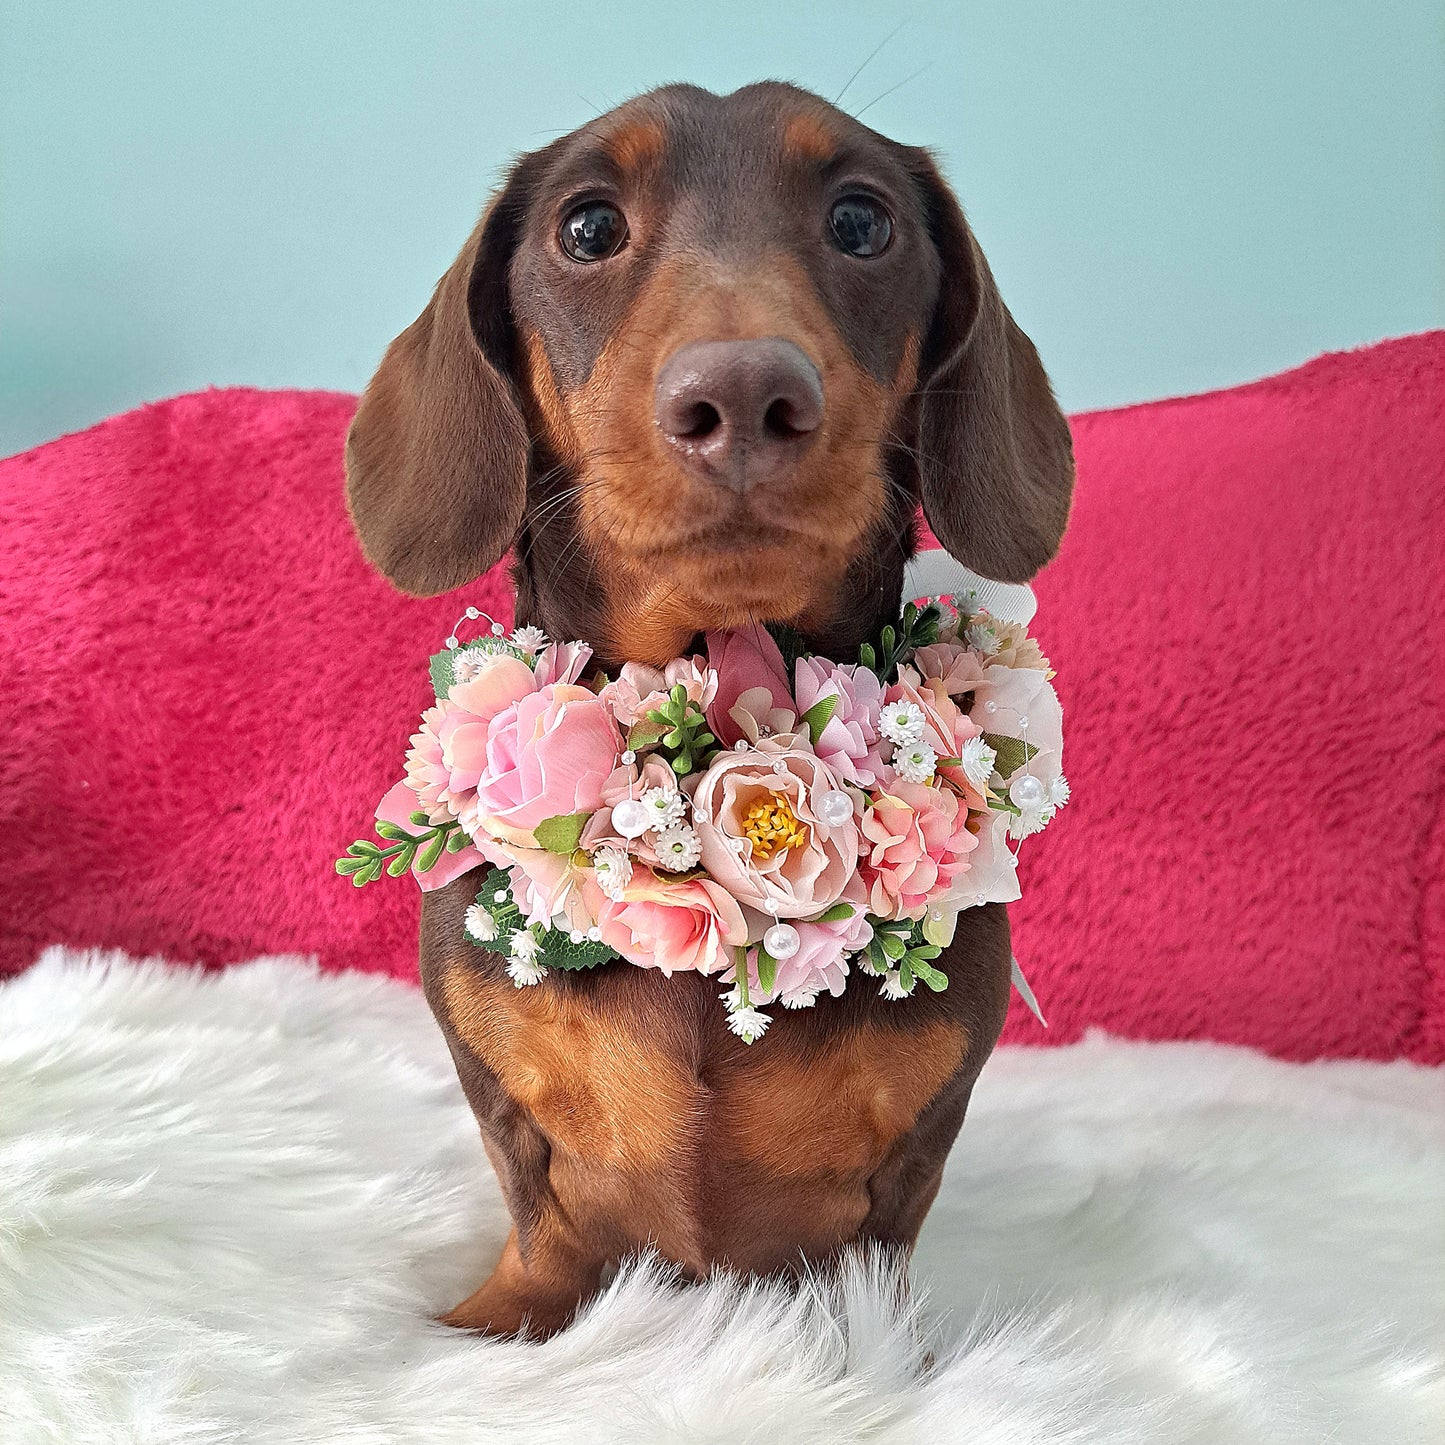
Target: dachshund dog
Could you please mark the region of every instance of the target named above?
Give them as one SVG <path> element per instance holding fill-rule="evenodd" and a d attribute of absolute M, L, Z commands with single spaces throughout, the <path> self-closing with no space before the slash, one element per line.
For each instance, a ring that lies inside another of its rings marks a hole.
<path fill-rule="evenodd" d="M 346 445 L 349 506 L 367 557 L 404 592 L 430 596 L 471 582 L 513 548 L 517 621 L 592 643 L 600 666 L 667 660 L 694 650 L 701 631 L 769 622 L 791 625 L 813 651 L 845 661 L 897 611 L 919 504 L 946 549 L 984 576 L 1022 582 L 1054 554 L 1067 520 L 1074 473 L 1070 434 L 1033 346 L 1009 314 L 959 207 L 927 151 L 893 143 L 809 92 L 768 82 L 725 95 L 674 85 L 638 97 L 517 162 L 420 317 L 393 342 L 363 396 Z M 514 1225 L 494 1273 L 445 1318 L 463 1328 L 544 1336 L 563 1327 L 617 1259 L 651 1247 L 695 1280 L 717 1267 L 785 1274 L 860 1242 L 910 1249 L 936 1192 L 974 1083 L 1002 1028 L 1010 987 L 1009 927 L 1002 905 L 968 909 L 940 960 L 950 986 L 896 1004 L 861 986 L 786 1016 L 750 1047 L 729 1032 L 713 978 L 618 966 L 549 976 L 539 987 L 515 988 L 499 956 L 466 943 L 462 918 L 481 877 L 475 872 L 424 896 L 420 974 L 504 1192 Z"/>

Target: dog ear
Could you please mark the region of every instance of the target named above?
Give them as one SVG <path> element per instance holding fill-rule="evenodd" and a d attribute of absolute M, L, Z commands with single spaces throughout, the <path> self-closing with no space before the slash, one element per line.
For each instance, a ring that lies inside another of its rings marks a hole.
<path fill-rule="evenodd" d="M 363 394 L 347 438 L 345 459 L 349 510 L 367 558 L 404 592 L 432 596 L 473 580 L 502 557 L 516 535 L 525 505 L 530 437 L 511 382 L 513 341 L 507 272 L 527 207 L 526 160 L 516 166 L 450 269 L 439 282 L 426 309 L 391 345 Z"/>
<path fill-rule="evenodd" d="M 912 155 L 913 176 L 924 200 L 941 271 L 939 296 L 920 360 L 918 462 L 923 509 L 931 527 L 947 551 L 980 575 L 1020 583 L 1032 577 L 1056 552 L 1068 518 L 1074 473 L 1071 435 L 1034 347 L 1005 308 L 985 259 L 951 191 L 927 152 Z"/>

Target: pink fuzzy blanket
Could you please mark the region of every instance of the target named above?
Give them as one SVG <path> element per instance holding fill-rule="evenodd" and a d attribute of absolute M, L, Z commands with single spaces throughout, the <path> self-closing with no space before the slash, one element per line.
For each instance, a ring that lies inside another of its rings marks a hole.
<path fill-rule="evenodd" d="M 1065 1043 L 1094 1025 L 1137 1038 L 1217 1038 L 1295 1058 L 1334 1055 L 1445 1060 L 1445 726 L 1441 709 L 1445 656 L 1445 331 L 1334 356 L 1250 387 L 1075 418 L 1080 486 L 1063 552 L 1039 580 L 1037 632 L 1059 671 L 1074 802 L 1024 855 L 1024 901 L 1015 907 L 1016 949 L 1054 1025 L 1047 1036 L 1018 1008 L 1005 1038 Z M 418 892 L 404 883 L 355 891 L 333 873 L 332 859 L 366 828 L 428 694 L 426 659 L 466 602 L 506 614 L 508 588 L 500 572 L 445 600 L 401 599 L 363 564 L 342 506 L 340 453 L 354 398 L 320 393 L 225 390 L 175 398 L 0 462 L 0 971 L 24 968 L 47 943 L 105 946 L 219 965 L 269 952 L 317 953 L 325 964 L 414 976 Z"/>

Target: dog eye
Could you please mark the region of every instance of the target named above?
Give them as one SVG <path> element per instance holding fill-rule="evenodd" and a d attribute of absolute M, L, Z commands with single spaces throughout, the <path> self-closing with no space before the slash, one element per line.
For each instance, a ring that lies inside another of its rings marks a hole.
<path fill-rule="evenodd" d="M 857 258 L 870 258 L 880 255 L 890 244 L 892 233 L 892 219 L 880 203 L 867 195 L 849 195 L 834 203 L 828 222 L 835 244 L 844 252 Z"/>
<path fill-rule="evenodd" d="M 628 237 L 627 220 L 617 208 L 606 202 L 592 201 L 575 207 L 563 221 L 559 233 L 559 242 L 563 250 L 575 261 L 589 263 L 609 258 L 622 249 Z"/>

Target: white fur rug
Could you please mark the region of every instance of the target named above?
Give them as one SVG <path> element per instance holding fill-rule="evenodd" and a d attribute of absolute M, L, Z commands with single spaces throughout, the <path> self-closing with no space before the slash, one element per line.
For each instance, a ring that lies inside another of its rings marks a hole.
<path fill-rule="evenodd" d="M 987 1067 L 914 1266 L 929 1299 L 912 1313 L 887 1273 L 865 1263 L 798 1296 L 727 1280 L 679 1291 L 648 1267 L 625 1271 L 578 1325 L 544 1346 L 476 1341 L 429 1322 L 481 1281 L 506 1232 L 503 1209 L 444 1049 L 418 992 L 375 977 L 325 977 L 298 961 L 270 960 L 212 975 L 55 952 L 0 992 L 0 1438 L 5 1444 L 117 1442 L 628 1442 L 929 1442 L 1171 1442 L 1440 1442 L 1445 1418 L 1445 1079 L 1407 1064 L 1287 1066 L 1225 1047 L 1088 1042 L 1072 1049 L 1003 1051 Z"/>

